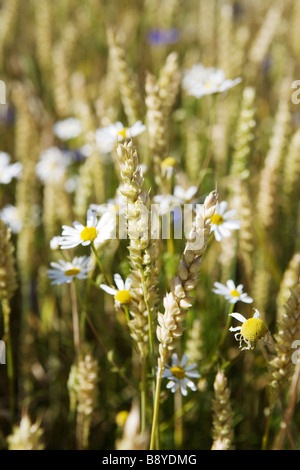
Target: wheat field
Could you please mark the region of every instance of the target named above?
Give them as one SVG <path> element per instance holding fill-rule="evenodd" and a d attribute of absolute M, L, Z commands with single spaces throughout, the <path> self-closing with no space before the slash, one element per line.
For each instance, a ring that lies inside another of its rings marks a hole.
<path fill-rule="evenodd" d="M 213 0 L 25 0 L 1 0 L 0 13 L 0 449 L 17 450 L 278 450 L 300 450 L 299 360 L 300 332 L 300 0 Z"/>

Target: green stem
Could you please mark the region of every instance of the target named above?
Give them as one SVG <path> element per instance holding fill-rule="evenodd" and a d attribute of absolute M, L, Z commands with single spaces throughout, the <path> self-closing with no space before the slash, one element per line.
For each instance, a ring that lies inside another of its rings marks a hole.
<path fill-rule="evenodd" d="M 78 287 L 75 282 L 75 286 L 77 295 L 77 300 L 79 304 L 82 311 L 82 313 L 90 327 L 90 328 L 99 344 L 101 348 L 104 352 L 108 360 L 116 371 L 118 372 L 120 376 L 129 386 L 133 391 L 134 393 L 138 393 L 138 391 L 134 385 L 128 380 L 125 374 L 113 359 L 109 353 L 98 333 L 87 312 L 87 310 L 83 303 L 79 293 L 78 291 Z"/>
<path fill-rule="evenodd" d="M 148 295 L 145 276 L 143 271 L 141 268 L 140 273 L 142 283 L 144 299 L 147 310 L 148 316 L 149 338 L 150 355 L 152 384 L 153 402 L 153 407 L 155 407 L 155 364 L 154 343 L 153 326 L 152 313 L 150 305 L 148 299 Z"/>
<path fill-rule="evenodd" d="M 205 176 L 205 171 L 208 167 L 210 163 L 213 153 L 212 138 L 213 132 L 213 128 L 216 118 L 216 105 L 217 97 L 218 96 L 214 95 L 209 96 L 210 102 L 208 106 L 210 110 L 209 118 L 209 123 L 208 144 L 205 159 L 202 165 L 202 170 L 203 176 L 200 180 L 198 184 L 199 189 L 202 184 Z"/>
<path fill-rule="evenodd" d="M 183 414 L 179 412 L 182 408 L 182 396 L 180 388 L 178 388 L 175 393 L 174 398 L 174 416 L 177 416 L 174 426 L 174 439 L 175 449 L 181 450 L 180 449 L 182 448 L 183 440 Z"/>
<path fill-rule="evenodd" d="M 146 427 L 146 415 L 147 395 L 147 379 L 146 381 L 147 375 L 147 357 L 143 355 L 141 362 L 141 431 L 142 435 L 145 431 Z"/>
<path fill-rule="evenodd" d="M 233 302 L 231 305 L 230 303 L 230 308 L 228 313 L 227 318 L 226 324 L 223 330 L 218 346 L 218 351 L 220 351 L 222 347 L 228 332 L 231 322 L 231 315 L 233 312 L 233 310 L 235 305 Z"/>
<path fill-rule="evenodd" d="M 77 353 L 79 353 L 81 344 L 80 331 L 79 313 L 78 311 L 77 296 L 76 287 L 74 281 L 72 281 L 71 284 L 71 294 L 72 312 L 73 326 L 73 330 L 74 346 Z"/>
<path fill-rule="evenodd" d="M 104 352 L 108 360 L 115 370 L 120 376 L 127 384 L 132 390 L 135 394 L 139 392 L 138 391 L 134 385 L 130 382 L 123 371 L 117 364 L 114 360 L 112 356 L 105 346 L 96 329 L 88 315 L 86 311 L 87 310 L 84 310 L 84 314 L 89 325 L 98 342 L 100 346 Z"/>
<path fill-rule="evenodd" d="M 4 335 L 6 339 L 6 346 L 7 372 L 9 384 L 9 392 L 10 414 L 12 424 L 14 419 L 15 405 L 14 380 L 14 370 L 13 359 L 11 338 L 10 327 L 10 308 L 9 303 L 7 299 L 2 299 L 2 306 L 4 322 Z"/>
<path fill-rule="evenodd" d="M 140 269 L 140 274 L 142 283 L 143 293 L 145 303 L 148 315 L 149 336 L 149 340 L 151 359 L 152 364 L 154 360 L 154 346 L 153 333 L 153 329 L 152 314 L 150 305 L 148 299 L 148 295 L 145 276 L 143 271 L 144 270 Z"/>
<path fill-rule="evenodd" d="M 162 379 L 162 376 L 164 368 L 160 366 L 158 368 L 157 374 L 156 387 L 154 405 L 154 410 L 153 414 L 152 427 L 150 443 L 150 450 L 155 450 L 156 435 L 158 426 L 159 411 L 160 401 L 160 395 Z"/>
<path fill-rule="evenodd" d="M 261 450 L 265 450 L 267 449 L 267 445 L 269 436 L 270 427 L 272 415 L 272 409 L 270 409 L 269 412 L 269 414 L 266 420 L 266 423 L 264 432 L 262 440 L 262 446 Z"/>
<path fill-rule="evenodd" d="M 104 272 L 101 261 L 98 255 L 97 251 L 95 247 L 94 242 L 91 242 L 91 247 L 96 259 L 96 261 L 100 270 L 100 271 L 104 278 L 106 284 L 109 285 L 111 285 L 110 284 Z"/>
<path fill-rule="evenodd" d="M 130 320 L 129 310 L 128 305 L 124 304 L 123 305 L 124 311 L 126 318 L 128 324 L 129 324 Z"/>

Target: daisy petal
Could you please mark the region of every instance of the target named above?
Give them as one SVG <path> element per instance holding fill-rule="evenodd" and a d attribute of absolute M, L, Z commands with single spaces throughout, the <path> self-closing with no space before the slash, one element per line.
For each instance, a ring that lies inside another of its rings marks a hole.
<path fill-rule="evenodd" d="M 127 279 L 126 277 L 125 284 L 125 290 L 130 290 L 130 288 L 132 284 L 132 278 L 128 277 Z"/>
<path fill-rule="evenodd" d="M 223 201 L 219 203 L 219 208 L 218 206 L 217 213 L 221 215 L 223 215 L 224 214 L 226 210 L 228 205 L 227 201 Z"/>
<path fill-rule="evenodd" d="M 228 288 L 230 292 L 235 290 L 236 289 L 235 284 L 233 281 L 234 280 L 228 280 L 226 283 Z"/>
<path fill-rule="evenodd" d="M 117 273 L 113 275 L 114 279 L 116 285 L 119 291 L 120 290 L 124 290 L 125 288 L 124 282 L 120 274 Z"/>
<path fill-rule="evenodd" d="M 253 314 L 253 318 L 260 318 L 260 314 L 258 310 L 257 309 L 253 309 L 255 310 L 254 316 Z"/>
<path fill-rule="evenodd" d="M 230 314 L 229 315 L 231 316 L 242 323 L 244 323 L 246 320 L 246 318 L 242 315 L 239 313 L 235 312 Z"/>
<path fill-rule="evenodd" d="M 111 295 L 115 295 L 117 294 L 117 290 L 111 287 L 104 284 L 100 284 L 100 288 L 104 290 L 107 293 Z"/>
<path fill-rule="evenodd" d="M 188 361 L 189 358 L 188 357 L 186 354 L 183 354 L 180 364 L 180 367 L 184 368 L 184 367 Z"/>

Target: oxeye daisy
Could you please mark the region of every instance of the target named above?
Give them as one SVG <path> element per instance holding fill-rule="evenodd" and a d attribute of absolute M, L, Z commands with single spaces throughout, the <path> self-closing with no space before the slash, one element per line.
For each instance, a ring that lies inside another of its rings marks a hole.
<path fill-rule="evenodd" d="M 23 226 L 23 223 L 21 211 L 16 207 L 11 205 L 6 205 L 0 212 L 0 218 L 5 224 L 9 226 L 12 232 L 12 233 L 16 234 L 20 232 Z"/>
<path fill-rule="evenodd" d="M 247 303 L 251 303 L 254 301 L 253 300 L 248 294 L 243 292 L 243 286 L 244 285 L 240 284 L 236 287 L 235 284 L 232 280 L 228 280 L 225 285 L 221 283 L 217 282 L 214 283 L 215 288 L 211 290 L 216 294 L 224 296 L 226 300 L 233 304 L 239 301 L 241 301 Z"/>
<path fill-rule="evenodd" d="M 35 168 L 38 178 L 44 183 L 62 183 L 66 175 L 67 169 L 71 161 L 69 155 L 64 152 L 57 147 L 52 147 L 43 151 L 40 157 L 40 159 Z"/>
<path fill-rule="evenodd" d="M 257 341 L 264 338 L 268 332 L 268 328 L 265 322 L 260 319 L 260 315 L 258 310 L 254 308 L 255 312 L 252 318 L 247 319 L 242 315 L 238 313 L 231 313 L 230 315 L 242 323 L 242 326 L 234 327 L 230 327 L 228 331 L 234 332 L 238 332 L 235 334 L 235 338 L 239 343 L 239 347 L 243 350 L 249 349 L 253 349 Z M 244 342 L 247 346 L 241 347 Z"/>
<path fill-rule="evenodd" d="M 59 121 L 54 124 L 53 129 L 54 134 L 60 139 L 64 141 L 65 141 L 76 138 L 77 137 L 81 134 L 83 130 L 83 126 L 81 121 L 79 119 L 72 117 L 62 120 Z"/>
<path fill-rule="evenodd" d="M 111 152 L 115 146 L 117 142 L 123 141 L 125 139 L 129 139 L 137 136 L 142 133 L 146 130 L 146 126 L 140 121 L 138 121 L 130 127 L 125 127 L 119 120 L 115 123 L 107 126 L 96 130 L 95 139 L 100 152 L 107 153 Z"/>
<path fill-rule="evenodd" d="M 11 164 L 10 163 L 10 155 L 5 152 L 0 152 L 0 184 L 9 184 L 12 180 L 14 178 L 18 178 L 20 175 L 23 167 L 22 163 L 18 162 Z"/>
<path fill-rule="evenodd" d="M 177 354 L 173 352 L 172 357 L 172 366 L 166 366 L 162 377 L 169 379 L 169 381 L 166 388 L 171 390 L 172 393 L 175 393 L 179 386 L 182 394 L 182 395 L 186 396 L 188 392 L 187 387 L 194 391 L 198 390 L 191 378 L 200 378 L 200 374 L 195 370 L 194 370 L 197 366 L 197 364 L 186 365 L 189 359 L 186 354 L 183 355 L 181 361 L 179 362 Z"/>
<path fill-rule="evenodd" d="M 100 284 L 100 288 L 104 290 L 107 294 L 113 295 L 116 301 L 123 305 L 126 305 L 130 303 L 132 299 L 132 295 L 130 291 L 130 288 L 132 283 L 132 279 L 128 277 L 124 282 L 120 274 L 116 273 L 115 275 L 114 273 L 114 280 L 117 287 L 117 289 L 109 286 L 105 284 Z"/>
<path fill-rule="evenodd" d="M 73 222 L 73 227 L 63 225 L 63 228 L 61 236 L 60 245 L 61 249 L 68 249 L 73 248 L 79 245 L 87 246 L 91 244 L 102 244 L 107 240 L 112 238 L 115 233 L 115 217 L 112 217 L 112 214 L 107 212 L 98 220 L 95 211 L 89 209 L 87 213 L 87 221 L 85 226 L 78 222 L 77 221 Z"/>
<path fill-rule="evenodd" d="M 198 190 L 197 186 L 192 186 L 190 187 L 186 190 L 179 185 L 176 185 L 174 188 L 174 196 L 184 204 L 185 203 L 189 203 L 194 199 L 196 195 Z"/>
<path fill-rule="evenodd" d="M 74 279 L 86 279 L 89 271 L 94 267 L 93 263 L 91 258 L 86 256 L 82 256 L 80 257 L 76 257 L 71 261 L 60 260 L 57 262 L 51 262 L 50 265 L 53 268 L 48 270 L 48 277 L 52 280 L 51 284 L 57 284 L 70 283 Z"/>
<path fill-rule="evenodd" d="M 242 80 L 240 77 L 233 80 L 225 78 L 224 72 L 220 69 L 211 68 L 206 68 L 201 64 L 196 64 L 189 69 L 185 71 L 183 80 L 182 84 L 183 88 L 188 95 L 191 95 L 197 98 L 200 98 L 205 95 L 209 95 L 217 93 L 222 93 L 230 89 L 241 82 Z"/>
<path fill-rule="evenodd" d="M 231 234 L 231 230 L 235 230 L 240 228 L 240 220 L 233 220 L 230 218 L 236 214 L 236 210 L 232 209 L 228 211 L 226 211 L 228 204 L 225 200 L 220 203 L 217 203 L 215 212 L 211 219 L 211 232 L 214 232 L 215 238 L 217 241 L 221 241 L 224 238 L 228 238 Z"/>

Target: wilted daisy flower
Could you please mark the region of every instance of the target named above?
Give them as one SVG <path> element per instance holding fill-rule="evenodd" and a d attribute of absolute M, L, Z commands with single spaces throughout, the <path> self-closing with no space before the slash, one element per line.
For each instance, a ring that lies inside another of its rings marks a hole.
<path fill-rule="evenodd" d="M 188 391 L 187 392 L 187 387 L 191 389 L 192 391 L 196 391 L 197 389 L 196 385 L 189 378 L 200 378 L 200 374 L 195 370 L 194 370 L 197 366 L 197 364 L 191 364 L 187 366 L 188 358 L 186 354 L 183 355 L 181 361 L 179 362 L 177 354 L 173 352 L 172 357 L 172 366 L 165 366 L 165 369 L 163 373 L 163 378 L 170 379 L 166 387 L 166 388 L 171 390 L 172 393 L 175 393 L 179 386 L 181 391 L 182 395 L 186 396 Z"/>
<path fill-rule="evenodd" d="M 230 210 L 226 212 L 227 206 L 228 205 L 226 201 L 222 201 L 221 203 L 217 203 L 216 209 L 214 214 L 211 219 L 211 232 L 214 232 L 216 241 L 221 241 L 223 237 L 226 238 L 231 235 L 231 230 L 240 229 L 240 220 L 232 220 L 231 217 L 237 213 L 235 209 Z"/>
<path fill-rule="evenodd" d="M 230 327 L 229 331 L 235 332 L 239 332 L 235 334 L 235 338 L 239 343 L 239 347 L 243 350 L 248 349 L 253 349 L 257 341 L 265 337 L 268 332 L 268 328 L 265 322 L 260 319 L 260 315 L 258 310 L 254 308 L 255 312 L 252 318 L 247 319 L 242 315 L 238 313 L 232 313 L 229 315 L 236 319 L 242 323 L 242 326 L 234 327 Z M 243 342 L 247 345 L 243 347 L 241 348 Z"/>
<path fill-rule="evenodd" d="M 52 182 L 59 183 L 64 179 L 66 173 L 66 169 L 70 163 L 70 159 L 69 155 L 63 152 L 57 147 L 52 147 L 42 152 L 39 162 L 36 165 L 36 173 L 40 180 L 44 183 Z"/>
<path fill-rule="evenodd" d="M 184 76 L 182 83 L 183 88 L 189 96 L 190 95 L 197 97 L 195 98 L 200 98 L 205 95 L 224 92 L 230 89 L 241 82 L 243 80 L 241 78 L 237 78 L 233 80 L 229 79 L 225 79 L 225 76 L 223 71 L 219 69 L 211 68 L 206 68 L 201 64 L 196 64 L 188 70 L 185 71 Z"/>
<path fill-rule="evenodd" d="M 146 126 L 140 121 L 138 121 L 130 127 L 126 127 L 119 121 L 117 122 L 96 130 L 95 140 L 100 151 L 104 153 L 108 153 L 113 150 L 117 142 L 121 142 L 125 139 L 129 139 L 138 136 L 146 130 Z"/>
<path fill-rule="evenodd" d="M 54 134 L 60 139 L 64 141 L 66 141 L 77 137 L 81 134 L 83 130 L 83 126 L 80 120 L 76 118 L 72 117 L 62 120 L 59 121 L 54 124 L 53 129 Z"/>
<path fill-rule="evenodd" d="M 125 305 L 130 303 L 132 299 L 132 295 L 130 291 L 130 288 L 132 283 L 132 279 L 128 277 L 124 282 L 120 274 L 116 273 L 115 275 L 114 273 L 114 280 L 117 287 L 117 289 L 106 285 L 107 284 L 100 284 L 100 288 L 101 288 L 107 293 L 114 296 L 115 300 L 121 304 L 125 304 Z"/>
<path fill-rule="evenodd" d="M 22 163 L 18 162 L 11 164 L 10 163 L 10 156 L 5 152 L 0 152 L 0 184 L 9 184 L 12 180 L 13 178 L 17 178 L 20 176 L 22 169 Z"/>
<path fill-rule="evenodd" d="M 70 283 L 74 279 L 86 279 L 89 271 L 93 268 L 93 263 L 91 258 L 86 256 L 82 256 L 80 257 L 76 257 L 71 261 L 60 260 L 57 262 L 51 262 L 50 265 L 53 269 L 48 269 L 48 277 L 52 280 L 51 284 L 57 284 Z"/>
<path fill-rule="evenodd" d="M 232 280 L 228 280 L 225 285 L 221 283 L 217 282 L 214 283 L 215 289 L 212 289 L 213 292 L 219 295 L 221 295 L 232 304 L 237 303 L 235 302 L 241 301 L 247 303 L 251 303 L 254 301 L 253 300 L 247 293 L 243 293 L 243 286 L 244 285 L 240 284 L 236 287 L 235 284 Z"/>
<path fill-rule="evenodd" d="M 20 211 L 17 207 L 10 205 L 6 205 L 0 212 L 0 218 L 5 224 L 9 226 L 12 232 L 12 233 L 16 234 L 20 232 L 23 226 L 23 223 Z"/>
<path fill-rule="evenodd" d="M 111 213 L 107 212 L 98 220 L 95 212 L 89 209 L 87 213 L 87 221 L 85 226 L 77 221 L 73 222 L 73 227 L 63 225 L 62 229 L 61 239 L 59 243 L 62 249 L 66 249 L 73 248 L 79 245 L 87 246 L 92 243 L 101 244 L 105 241 L 112 238 L 115 233 L 115 219 Z"/>

